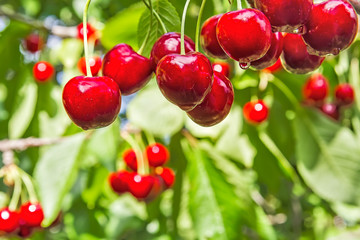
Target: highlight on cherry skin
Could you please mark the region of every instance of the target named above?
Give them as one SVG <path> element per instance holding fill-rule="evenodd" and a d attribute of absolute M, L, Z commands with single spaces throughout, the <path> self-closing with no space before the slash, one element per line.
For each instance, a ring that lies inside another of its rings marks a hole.
<path fill-rule="evenodd" d="M 33 67 L 33 75 L 36 81 L 39 82 L 46 82 L 50 80 L 53 75 L 55 71 L 55 70 L 52 64 L 46 61 L 38 61 Z"/>

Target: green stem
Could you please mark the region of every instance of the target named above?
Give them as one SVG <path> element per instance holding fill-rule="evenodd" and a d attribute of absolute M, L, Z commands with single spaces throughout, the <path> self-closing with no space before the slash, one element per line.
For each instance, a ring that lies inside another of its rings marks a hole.
<path fill-rule="evenodd" d="M 15 211 L 17 208 L 19 200 L 21 193 L 22 184 L 20 178 L 19 174 L 18 174 L 17 170 L 14 169 L 14 171 L 12 171 L 12 174 L 14 178 L 14 187 L 13 194 L 11 200 L 9 204 L 9 210 L 11 211 Z"/>
<path fill-rule="evenodd" d="M 199 51 L 199 43 L 200 29 L 202 28 L 200 28 L 202 16 L 206 1 L 207 0 L 202 0 L 202 3 L 200 8 L 198 17 L 197 22 L 196 28 L 195 43 L 195 49 L 198 53 Z"/>
<path fill-rule="evenodd" d="M 148 42 L 150 35 L 153 24 L 153 13 L 152 0 L 149 0 L 150 9 L 149 7 L 150 13 L 150 23 L 148 31 L 146 36 L 139 50 L 138 49 L 138 54 L 141 55 L 145 47 Z M 143 0 L 144 2 L 146 1 L 144 0 Z"/>
<path fill-rule="evenodd" d="M 28 174 L 21 169 L 19 167 L 19 173 L 24 184 L 26 188 L 29 195 L 29 198 L 30 202 L 34 203 L 38 202 L 33 184 Z"/>
<path fill-rule="evenodd" d="M 181 28 L 181 55 L 185 55 L 185 47 L 184 38 L 185 32 L 184 34 L 185 30 L 185 22 L 187 10 L 190 2 L 190 0 L 187 0 L 185 4 L 182 17 Z"/>
<path fill-rule="evenodd" d="M 277 78 L 274 78 L 271 82 L 280 90 L 281 90 L 283 94 L 287 97 L 289 101 L 293 104 L 294 108 L 298 110 L 301 109 L 300 106 L 298 99 L 295 96 L 292 92 L 282 81 Z"/>
<path fill-rule="evenodd" d="M 242 9 L 242 5 L 241 0 L 237 0 L 237 9 L 240 10 Z"/>
<path fill-rule="evenodd" d="M 83 15 L 83 33 L 84 49 L 86 66 L 87 74 L 88 77 L 92 77 L 92 75 L 89 62 L 89 49 L 87 35 L 88 37 L 87 28 L 87 14 L 88 10 L 91 0 L 87 0 L 84 10 Z"/>
<path fill-rule="evenodd" d="M 153 135 L 149 132 L 144 130 L 145 135 L 147 139 L 149 145 L 155 144 L 156 142 Z"/>
<path fill-rule="evenodd" d="M 153 9 L 152 10 L 152 11 L 154 15 L 159 22 L 162 28 L 164 33 L 167 33 L 168 31 L 164 23 L 158 13 Z M 146 6 L 146 7 L 150 9 L 150 7 L 148 3 L 147 4 L 145 0 L 143 0 L 143 2 Z"/>
<path fill-rule="evenodd" d="M 136 140 L 140 147 L 140 149 L 145 149 L 145 145 L 144 145 L 142 137 L 140 132 L 135 134 Z M 146 154 L 144 159 L 144 157 L 142 158 L 143 160 L 143 164 L 145 172 L 147 175 L 149 172 L 149 165 L 148 160 Z"/>
<path fill-rule="evenodd" d="M 122 132 L 121 135 L 125 141 L 129 144 L 134 151 L 136 155 L 138 170 L 137 172 L 141 175 L 145 175 L 146 173 L 146 172 L 143 155 L 140 147 L 139 146 L 139 145 L 130 134 L 126 132 Z"/>

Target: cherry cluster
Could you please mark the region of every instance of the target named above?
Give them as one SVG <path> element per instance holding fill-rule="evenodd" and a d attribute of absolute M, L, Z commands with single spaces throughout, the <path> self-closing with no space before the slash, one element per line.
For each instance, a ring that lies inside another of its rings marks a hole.
<path fill-rule="evenodd" d="M 144 159 L 148 164 L 150 168 L 150 174 L 140 174 L 138 171 L 138 159 L 134 150 L 130 148 L 123 153 L 123 159 L 127 166 L 132 171 L 122 170 L 109 174 L 109 183 L 114 192 L 121 194 L 128 192 L 132 194 L 136 199 L 148 202 L 154 199 L 165 190 L 172 187 L 175 180 L 175 173 L 171 168 L 163 167 L 163 166 L 169 159 L 169 151 L 165 146 L 159 143 L 149 144 L 144 153 Z"/>

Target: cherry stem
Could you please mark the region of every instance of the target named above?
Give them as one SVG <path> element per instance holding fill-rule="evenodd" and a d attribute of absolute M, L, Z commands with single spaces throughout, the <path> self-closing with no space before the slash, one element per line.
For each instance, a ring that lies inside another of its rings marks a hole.
<path fill-rule="evenodd" d="M 206 1 L 207 0 L 202 0 L 202 3 L 200 8 L 198 17 L 197 22 L 196 28 L 195 43 L 195 49 L 198 53 L 199 51 L 199 45 L 200 29 L 202 28 L 200 28 L 202 16 Z"/>
<path fill-rule="evenodd" d="M 146 173 L 146 168 L 145 170 L 143 155 L 141 149 L 139 145 L 129 133 L 123 131 L 122 130 L 121 135 L 125 141 L 129 144 L 134 151 L 136 156 L 137 161 L 138 171 L 137 172 L 141 175 L 145 175 Z"/>
<path fill-rule="evenodd" d="M 87 22 L 87 14 L 88 10 L 91 0 L 87 0 L 84 10 L 83 15 L 83 35 L 84 47 L 85 59 L 86 67 L 87 77 L 92 77 L 91 68 L 90 69 L 89 58 L 89 52 L 88 39 Z"/>
<path fill-rule="evenodd" d="M 284 95 L 286 96 L 296 109 L 301 109 L 298 100 L 289 88 L 280 80 L 274 77 L 271 82 L 280 90 L 281 90 Z"/>
<path fill-rule="evenodd" d="M 14 187 L 13 194 L 11 200 L 9 204 L 9 210 L 11 211 L 15 211 L 17 208 L 21 193 L 22 183 L 18 172 L 16 168 L 14 168 L 11 172 L 12 178 L 14 178 Z"/>
<path fill-rule="evenodd" d="M 157 143 L 156 142 L 153 135 L 149 132 L 144 130 L 144 133 L 146 137 L 149 144 L 149 145 L 153 144 Z"/>
<path fill-rule="evenodd" d="M 153 23 L 153 11 L 152 0 L 149 0 L 150 19 L 150 23 L 147 34 L 140 48 L 137 53 L 140 55 L 141 55 L 145 47 L 148 42 L 150 35 Z M 145 3 L 145 0 L 142 1 Z"/>
<path fill-rule="evenodd" d="M 145 145 L 144 145 L 142 137 L 140 133 L 140 132 L 136 133 L 135 132 L 135 137 L 141 149 L 145 149 Z M 142 158 L 143 162 L 143 164 L 145 171 L 146 174 L 149 173 L 149 165 L 148 161 L 147 156 L 148 155 L 144 154 L 146 156 Z"/>
<path fill-rule="evenodd" d="M 242 5 L 241 0 L 237 0 L 237 9 L 240 10 L 242 9 Z"/>
<path fill-rule="evenodd" d="M 160 24 L 164 33 L 164 34 L 168 32 L 167 28 L 166 27 L 166 26 L 157 12 L 152 8 L 152 12 Z M 144 0 L 143 0 L 143 4 L 144 3 L 146 7 L 150 9 L 150 7 L 148 3 Z"/>
<path fill-rule="evenodd" d="M 182 17 L 181 28 L 181 55 L 185 55 L 185 45 L 184 41 L 185 29 L 185 22 L 187 10 L 190 2 L 190 0 L 187 0 L 185 4 Z"/>
<path fill-rule="evenodd" d="M 35 191 L 32 181 L 29 176 L 26 172 L 19 168 L 19 173 L 24 184 L 26 188 L 29 195 L 29 201 L 33 203 L 38 202 Z"/>

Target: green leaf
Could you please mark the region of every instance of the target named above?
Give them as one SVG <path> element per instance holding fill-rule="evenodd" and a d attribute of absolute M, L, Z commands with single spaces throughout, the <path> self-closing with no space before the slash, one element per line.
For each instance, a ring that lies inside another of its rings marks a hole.
<path fill-rule="evenodd" d="M 127 116 L 131 123 L 158 136 L 166 136 L 171 135 L 175 133 L 181 129 L 184 123 L 185 118 L 185 114 L 182 110 L 165 99 L 161 93 L 156 85 L 144 89 L 129 104 L 127 112 Z"/>
<path fill-rule="evenodd" d="M 43 225 L 45 227 L 51 224 L 57 216 L 61 208 L 62 203 L 65 196 L 71 188 L 74 182 L 78 169 L 79 154 L 85 138 L 85 134 L 79 134 L 68 138 L 62 142 L 49 148 L 41 157 L 34 171 L 34 178 L 38 188 L 38 193 L 44 210 L 45 218 Z"/>
<path fill-rule="evenodd" d="M 159 16 L 163 23 L 165 28 L 166 28 L 167 32 L 180 32 L 180 19 L 176 10 L 174 6 L 167 0 L 157 0 L 153 2 L 153 8 Z M 153 14 L 152 20 L 152 24 L 150 30 L 150 34 L 146 45 L 143 51 L 143 56 L 148 56 L 156 40 L 165 33 L 163 27 L 158 19 Z M 150 24 L 150 20 L 151 16 L 149 10 L 145 10 L 140 19 L 138 27 L 138 45 L 141 46 L 147 35 L 149 30 Z"/>

